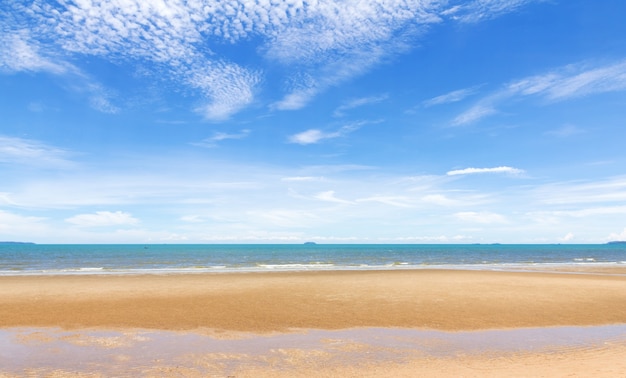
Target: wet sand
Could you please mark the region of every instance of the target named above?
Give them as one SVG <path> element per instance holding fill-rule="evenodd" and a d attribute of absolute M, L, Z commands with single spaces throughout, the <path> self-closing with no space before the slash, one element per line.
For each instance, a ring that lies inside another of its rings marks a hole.
<path fill-rule="evenodd" d="M 217 334 L 186 332 L 135 330 L 73 330 L 21 328 L 0 330 L 0 376 L 55 377 L 73 376 L 100 377 L 349 377 L 482 376 L 576 376 L 619 377 L 626 369 L 626 325 L 590 327 L 564 327 L 458 332 L 431 331 L 391 328 L 362 328 L 346 330 L 313 330 L 269 335 L 239 334 L 226 338 Z"/>
<path fill-rule="evenodd" d="M 315 377 L 573 376 L 620 377 L 626 372 L 626 273 L 618 268 L 607 271 L 565 273 L 432 270 L 392 271 L 314 272 L 116 276 L 28 276 L 0 277 L 0 365 L 14 367 L 0 370 L 0 377 L 43 376 L 116 376 Z"/>

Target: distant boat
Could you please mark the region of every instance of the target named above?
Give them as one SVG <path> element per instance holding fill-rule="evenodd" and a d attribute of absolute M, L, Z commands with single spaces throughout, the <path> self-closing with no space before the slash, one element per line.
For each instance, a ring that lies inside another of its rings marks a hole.
<path fill-rule="evenodd" d="M 316 245 L 317 243 L 310 241 L 308 241 L 303 244 L 307 245 Z"/>

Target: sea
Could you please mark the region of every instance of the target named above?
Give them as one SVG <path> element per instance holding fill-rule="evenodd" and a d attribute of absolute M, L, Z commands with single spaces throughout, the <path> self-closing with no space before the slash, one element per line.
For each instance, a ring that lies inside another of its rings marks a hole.
<path fill-rule="evenodd" d="M 222 244 L 133 244 L 123 245 L 101 244 L 34 244 L 0 243 L 0 276 L 29 275 L 129 274 L 223 273 L 240 272 L 341 270 L 460 269 L 501 270 L 548 267 L 621 266 L 626 267 L 626 243 L 577 245 L 567 244 L 525 244 L 521 245 L 499 244 L 444 245 L 440 244 L 407 245 L 389 244 Z"/>

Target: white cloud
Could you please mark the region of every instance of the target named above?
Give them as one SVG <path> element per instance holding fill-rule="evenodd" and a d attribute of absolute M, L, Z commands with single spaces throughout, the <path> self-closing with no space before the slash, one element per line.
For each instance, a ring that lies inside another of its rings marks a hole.
<path fill-rule="evenodd" d="M 318 94 L 321 90 L 318 86 L 318 82 L 309 75 L 300 75 L 304 78 L 297 78 L 300 79 L 296 83 L 282 99 L 270 105 L 270 108 L 280 110 L 296 110 L 302 108 L 307 105 L 310 100 Z"/>
<path fill-rule="evenodd" d="M 180 220 L 185 222 L 192 223 L 202 223 L 205 221 L 204 218 L 198 215 L 186 215 L 188 216 L 184 216 L 180 217 Z"/>
<path fill-rule="evenodd" d="M 3 51 L 0 62 L 5 70 L 42 70 L 59 73 L 67 69 L 62 60 L 46 58 L 41 49 L 54 50 L 70 59 L 75 55 L 96 55 L 115 62 L 144 60 L 154 63 L 154 76 L 183 84 L 200 92 L 204 102 L 197 110 L 210 120 L 217 121 L 226 119 L 254 102 L 255 90 L 261 79 L 261 72 L 216 54 L 212 46 L 238 43 L 244 40 L 258 39 L 262 45 L 256 50 L 267 59 L 282 66 L 291 83 L 282 98 L 272 106 L 277 109 L 297 109 L 303 107 L 320 92 L 368 71 L 393 56 L 413 48 L 415 40 L 432 25 L 448 19 L 469 22 L 492 18 L 514 10 L 534 0 L 478 0 L 470 2 L 439 0 L 364 0 L 335 1 L 331 0 L 278 2 L 239 0 L 217 2 L 208 0 L 128 0 L 88 1 L 68 2 L 35 2 L 31 5 L 12 5 L 0 12 L 0 19 L 6 25 L 0 35 Z M 24 24 L 30 24 L 26 38 L 19 36 Z M 96 102 L 95 107 L 108 108 Z"/>
<path fill-rule="evenodd" d="M 296 182 L 304 182 L 321 181 L 325 179 L 323 177 L 305 176 L 295 176 L 293 177 L 287 177 L 281 178 L 281 181 Z"/>
<path fill-rule="evenodd" d="M 347 125 L 342 127 L 336 131 L 332 132 L 324 132 L 320 130 L 316 129 L 312 129 L 293 135 L 288 138 L 289 142 L 303 145 L 314 144 L 326 139 L 332 139 L 336 138 L 343 137 L 359 129 L 363 125 L 368 122 L 360 122 Z"/>
<path fill-rule="evenodd" d="M 569 125 L 564 125 L 559 128 L 552 130 L 547 131 L 545 134 L 552 135 L 554 136 L 563 138 L 578 134 L 584 133 L 586 131 L 576 126 L 567 124 Z"/>
<path fill-rule="evenodd" d="M 125 226 L 138 224 L 139 220 L 135 218 L 129 213 L 118 211 L 114 212 L 106 211 L 98 211 L 92 214 L 80 214 L 66 219 L 66 222 L 73 224 L 80 227 L 95 227 L 118 226 Z"/>
<path fill-rule="evenodd" d="M 292 143 L 303 144 L 303 145 L 316 143 L 323 139 L 331 138 L 339 136 L 335 133 L 323 133 L 322 131 L 315 129 L 311 129 L 306 131 L 293 135 L 288 140 Z"/>
<path fill-rule="evenodd" d="M 498 166 L 500 167 L 488 168 L 468 168 L 457 170 L 448 171 L 446 174 L 449 176 L 460 175 L 476 174 L 489 173 L 501 173 L 512 174 L 516 175 L 524 172 L 523 170 L 506 166 Z"/>
<path fill-rule="evenodd" d="M 606 206 L 608 207 L 589 208 L 576 210 L 556 212 L 559 214 L 562 214 L 575 217 L 584 217 L 595 216 L 602 215 L 600 216 L 611 215 L 620 215 L 618 214 L 626 215 L 626 206 Z"/>
<path fill-rule="evenodd" d="M 620 233 L 611 233 L 607 238 L 607 240 L 612 241 L 626 241 L 626 226 L 623 231 Z"/>
<path fill-rule="evenodd" d="M 57 74 L 62 74 L 67 72 L 70 67 L 67 63 L 61 62 L 56 62 L 49 58 L 43 56 L 40 51 L 40 47 L 37 42 L 31 40 L 27 31 L 21 30 L 17 30 L 10 33 L 4 33 L 0 32 L 0 70 L 11 72 L 29 71 L 36 72 L 42 71 Z"/>
<path fill-rule="evenodd" d="M 39 141 L 5 136 L 0 136 L 0 163 L 5 163 L 20 164 L 32 166 L 47 167 L 71 167 L 74 163 L 69 160 L 70 153 L 68 151 L 52 146 L 46 144 Z"/>
<path fill-rule="evenodd" d="M 614 203 L 619 205 L 626 200 L 626 177 L 619 176 L 605 179 L 586 182 L 570 182 L 542 185 L 533 190 L 533 193 L 540 202 L 554 205 L 559 204 L 565 204 L 604 203 Z"/>
<path fill-rule="evenodd" d="M 460 21 L 469 23 L 481 21 L 497 17 L 503 14 L 512 12 L 525 5 L 535 1 L 533 0 L 476 0 L 463 2 L 459 5 L 454 5 L 442 12 L 444 15 Z"/>
<path fill-rule="evenodd" d="M 608 65 L 592 67 L 588 64 L 575 64 L 566 66 L 544 74 L 529 77 L 509 83 L 499 90 L 492 93 L 480 100 L 466 111 L 460 114 L 452 121 L 452 125 L 463 125 L 475 122 L 498 112 L 497 108 L 504 105 L 513 99 L 535 96 L 543 99 L 548 102 L 563 101 L 574 98 L 609 92 L 622 91 L 626 90 L 626 61 L 620 61 Z"/>
<path fill-rule="evenodd" d="M 321 192 L 316 195 L 315 196 L 316 199 L 329 202 L 344 204 L 351 204 L 354 202 L 338 198 L 335 196 L 335 192 L 331 190 L 332 191 L 327 191 Z"/>
<path fill-rule="evenodd" d="M 460 202 L 457 200 L 451 199 L 446 196 L 442 194 L 431 194 L 421 197 L 421 201 L 426 202 L 424 203 L 434 204 L 442 206 L 451 206 L 458 205 Z"/>
<path fill-rule="evenodd" d="M 546 97 L 551 100 L 561 100 L 576 97 L 586 96 L 592 94 L 616 91 L 621 91 L 626 89 L 626 61 L 622 61 L 611 65 L 588 69 L 575 66 L 566 68 L 564 73 L 551 85 L 546 88 Z"/>
<path fill-rule="evenodd" d="M 506 223 L 507 221 L 505 217 L 499 214 L 491 212 L 483 211 L 485 212 L 459 212 L 454 214 L 454 217 L 460 220 L 465 222 L 485 224 L 502 223 Z"/>
<path fill-rule="evenodd" d="M 29 10 L 38 26 L 31 31 L 41 40 L 49 39 L 51 34 L 58 45 L 68 55 L 77 54 L 98 55 L 115 61 L 144 59 L 156 64 L 155 78 L 172 80 L 198 90 L 205 101 L 197 110 L 208 119 L 217 121 L 226 119 L 252 102 L 254 95 L 254 88 L 259 81 L 259 73 L 215 56 L 207 46 L 201 43 L 206 36 L 226 37 L 221 31 L 209 29 L 217 25 L 212 22 L 228 24 L 235 19 L 223 13 L 228 4 L 213 4 L 202 1 L 188 2 L 173 0 L 166 3 L 156 0 L 139 1 L 131 0 L 116 0 L 103 2 L 90 2 L 86 1 L 57 5 L 49 3 L 39 6 L 35 5 Z M 95 97 L 92 102 L 96 108 L 111 110 L 102 97 Z"/>
<path fill-rule="evenodd" d="M 221 121 L 227 119 L 244 108 L 252 102 L 254 98 L 254 90 L 260 80 L 260 73 L 246 69 L 234 64 L 222 62 L 218 64 L 210 64 L 210 62 L 198 63 L 199 67 L 193 67 L 188 73 L 178 72 L 177 75 L 189 75 L 188 81 L 191 86 L 199 89 L 207 98 L 209 102 L 200 107 L 196 110 L 208 119 L 214 121 Z"/>
<path fill-rule="evenodd" d="M 475 122 L 490 115 L 497 113 L 496 109 L 492 105 L 483 103 L 480 103 L 473 106 L 453 119 L 452 125 L 456 126 L 463 125 Z"/>
<path fill-rule="evenodd" d="M 215 132 L 213 136 L 205 139 L 200 142 L 190 144 L 201 147 L 213 147 L 217 146 L 218 142 L 225 140 L 232 139 L 242 139 L 248 137 L 251 131 L 248 129 L 244 129 L 237 133 L 233 133 Z"/>
<path fill-rule="evenodd" d="M 569 232 L 563 237 L 559 239 L 562 242 L 567 242 L 572 241 L 575 237 L 575 235 L 573 233 Z"/>
<path fill-rule="evenodd" d="M 172 235 L 195 242 L 206 240 L 278 240 L 282 237 L 292 236 L 307 240 L 316 235 L 358 238 L 359 242 L 376 242 L 378 237 L 392 240 L 417 236 L 462 234 L 482 243 L 488 232 L 492 241 L 512 242 L 555 241 L 570 230 L 576 234 L 576 242 L 601 242 L 616 225 L 623 227 L 625 208 L 623 178 L 547 185 L 537 184 L 538 179 L 525 181 L 518 186 L 488 188 L 473 185 L 469 188 L 450 175 L 412 177 L 400 176 L 376 167 L 344 166 L 320 166 L 293 168 L 273 168 L 263 165 L 240 165 L 204 159 L 194 160 L 170 154 L 137 160 L 125 159 L 124 164 L 134 172 L 77 171 L 71 175 L 53 175 L 26 179 L 19 185 L 3 183 L 0 195 L 0 206 L 29 210 L 27 214 L 49 219 L 29 220 L 37 232 L 38 242 L 72 240 L 106 242 L 108 237 L 117 242 L 142 242 L 151 238 L 155 243 Z M 568 202 L 576 199 L 597 201 L 611 198 L 615 201 L 591 206 Z M 103 214 L 93 210 L 66 212 L 79 206 L 112 210 Z M 116 229 L 138 232 L 113 235 Z M 132 212 L 114 212 L 132 207 Z M 8 228 L 12 221 L 1 222 Z M 52 223 L 61 218 L 61 224 Z M 559 199 L 563 203 L 550 203 Z"/>
<path fill-rule="evenodd" d="M 33 237 L 32 233 L 41 231 L 46 228 L 44 222 L 47 218 L 32 216 L 26 216 L 0 210 L 0 238 L 4 240 L 17 241 L 30 241 L 28 240 L 15 240 L 14 237 Z"/>
<path fill-rule="evenodd" d="M 344 116 L 346 111 L 360 107 L 369 105 L 379 103 L 388 99 L 388 95 L 385 95 L 369 97 L 360 98 L 351 100 L 344 104 L 340 106 L 334 111 L 333 115 L 336 117 L 340 117 Z"/>
<path fill-rule="evenodd" d="M 453 91 L 430 99 L 423 102 L 423 106 L 428 107 L 450 103 L 458 102 L 463 100 L 468 97 L 476 93 L 478 87 L 470 87 L 472 88 L 467 88 Z"/>
<path fill-rule="evenodd" d="M 112 103 L 112 94 L 101 85 L 83 73 L 75 66 L 56 56 L 48 56 L 41 52 L 41 44 L 31 38 L 29 33 L 22 30 L 18 30 L 7 33 L 0 32 L 0 71 L 6 71 L 10 73 L 25 71 L 50 73 L 56 75 L 61 75 L 76 83 L 70 87 L 74 92 L 85 93 L 91 108 L 106 113 L 117 113 L 120 109 Z M 41 105 L 34 104 L 29 108 L 33 111 L 43 111 Z"/>
<path fill-rule="evenodd" d="M 384 204 L 396 207 L 408 208 L 413 206 L 409 198 L 402 196 L 371 196 L 373 197 L 361 198 L 357 199 L 357 202 L 375 202 Z"/>

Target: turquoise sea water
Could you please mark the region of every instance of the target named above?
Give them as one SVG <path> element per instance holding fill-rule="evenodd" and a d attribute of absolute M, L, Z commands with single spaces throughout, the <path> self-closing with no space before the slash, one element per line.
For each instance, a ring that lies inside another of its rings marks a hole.
<path fill-rule="evenodd" d="M 263 271 L 403 269 L 429 268 L 505 269 L 509 267 L 548 265 L 626 265 L 626 244 L 568 245 L 362 245 L 181 245 L 72 245 L 0 244 L 0 275 L 55 274 L 96 274 Z"/>

